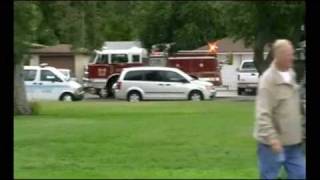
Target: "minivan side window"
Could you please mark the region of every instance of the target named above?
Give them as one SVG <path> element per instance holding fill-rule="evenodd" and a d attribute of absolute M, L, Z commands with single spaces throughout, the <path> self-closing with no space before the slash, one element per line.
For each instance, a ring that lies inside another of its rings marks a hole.
<path fill-rule="evenodd" d="M 143 80 L 144 72 L 145 71 L 131 71 L 127 73 L 126 72 L 126 76 L 125 74 L 124 80 L 133 81 L 141 81 Z"/>
<path fill-rule="evenodd" d="M 162 81 L 162 77 L 159 71 L 146 71 L 145 74 L 145 80 L 148 81 Z"/>
<path fill-rule="evenodd" d="M 179 74 L 175 72 L 169 71 L 164 71 L 162 72 L 163 76 L 163 80 L 167 82 L 180 82 L 186 80 L 184 77 Z"/>
<path fill-rule="evenodd" d="M 34 81 L 36 77 L 37 70 L 24 70 L 24 81 Z"/>
<path fill-rule="evenodd" d="M 52 72 L 48 70 L 41 70 L 40 79 L 42 81 L 51 81 L 64 82 Z M 54 78 L 49 78 L 52 77 Z"/>

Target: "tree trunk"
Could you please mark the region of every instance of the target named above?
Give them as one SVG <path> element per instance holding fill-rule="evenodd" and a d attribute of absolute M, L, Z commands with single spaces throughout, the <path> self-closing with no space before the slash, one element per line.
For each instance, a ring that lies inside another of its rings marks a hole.
<path fill-rule="evenodd" d="M 254 45 L 254 63 L 256 67 L 259 74 L 259 76 L 263 73 L 264 69 L 263 65 L 264 59 L 264 43 L 260 40 L 257 36 L 256 41 Z"/>
<path fill-rule="evenodd" d="M 14 113 L 17 115 L 30 115 L 32 112 L 29 104 L 27 100 L 24 82 L 23 73 L 23 62 L 19 63 L 16 63 L 14 69 Z"/>
<path fill-rule="evenodd" d="M 265 60 L 264 57 L 264 48 L 267 43 L 268 42 L 272 42 L 272 39 L 263 37 L 263 33 L 261 33 L 257 35 L 256 40 L 254 46 L 254 63 L 256 67 L 259 74 L 259 76 L 263 74 L 264 71 L 268 68 L 271 63 L 273 59 L 273 55 L 271 49 L 269 52 Z"/>

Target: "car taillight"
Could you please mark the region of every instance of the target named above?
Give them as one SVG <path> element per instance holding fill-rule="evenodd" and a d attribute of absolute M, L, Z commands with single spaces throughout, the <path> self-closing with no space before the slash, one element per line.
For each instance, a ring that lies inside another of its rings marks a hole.
<path fill-rule="evenodd" d="M 121 82 L 118 81 L 116 85 L 116 89 L 120 90 L 121 88 Z"/>

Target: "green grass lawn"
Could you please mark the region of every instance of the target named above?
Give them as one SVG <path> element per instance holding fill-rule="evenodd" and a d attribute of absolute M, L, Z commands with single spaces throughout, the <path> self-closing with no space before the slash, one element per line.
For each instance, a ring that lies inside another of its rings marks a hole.
<path fill-rule="evenodd" d="M 138 103 L 116 102 L 45 102 L 41 103 L 40 115 L 34 116 L 15 116 L 14 121 L 14 178 L 149 178 L 258 178 L 258 173 L 256 155 L 256 146 L 252 134 L 254 114 L 254 102 L 236 102 L 220 100 L 215 101 L 195 102 L 182 101 L 178 102 L 144 102 Z"/>

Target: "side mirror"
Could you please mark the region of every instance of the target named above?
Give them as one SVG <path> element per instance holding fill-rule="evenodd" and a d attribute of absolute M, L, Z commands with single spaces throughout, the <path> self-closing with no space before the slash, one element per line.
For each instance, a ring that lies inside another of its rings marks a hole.
<path fill-rule="evenodd" d="M 239 68 L 236 68 L 236 71 L 239 72 Z"/>

